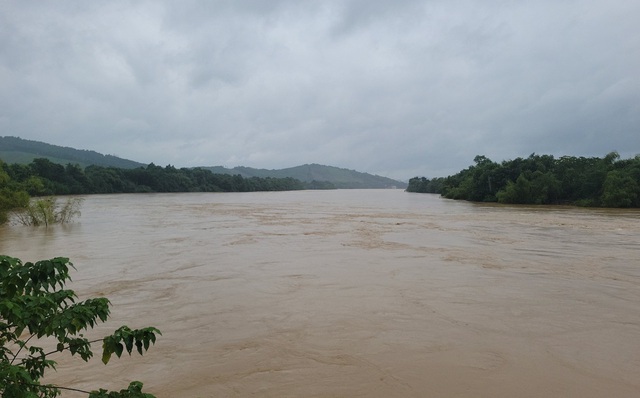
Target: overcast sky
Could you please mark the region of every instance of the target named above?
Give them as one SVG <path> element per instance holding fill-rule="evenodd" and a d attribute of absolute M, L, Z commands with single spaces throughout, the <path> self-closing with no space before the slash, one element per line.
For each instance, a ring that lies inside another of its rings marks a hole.
<path fill-rule="evenodd" d="M 601 156 L 615 150 L 627 158 L 640 153 L 640 0 L 439 1 L 401 0 L 288 0 L 62 1 L 0 0 L 0 134 L 110 154 L 141 162 L 180 167 L 224 165 L 276 169 L 308 163 L 320 163 L 406 180 L 414 176 L 447 176 L 471 165 L 476 154 L 498 161 L 537 154 Z"/>

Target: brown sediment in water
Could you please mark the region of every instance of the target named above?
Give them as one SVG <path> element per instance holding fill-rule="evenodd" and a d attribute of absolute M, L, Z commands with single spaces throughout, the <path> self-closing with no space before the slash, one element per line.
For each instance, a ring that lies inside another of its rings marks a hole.
<path fill-rule="evenodd" d="M 30 261 L 64 254 L 79 267 L 70 286 L 83 297 L 106 295 L 113 303 L 112 321 L 90 334 L 103 334 L 124 323 L 132 327 L 155 325 L 164 333 L 146 355 L 115 359 L 106 367 L 96 358 L 89 364 L 65 359 L 51 380 L 79 388 L 123 388 L 131 379 L 143 380 L 148 391 L 162 397 L 392 397 L 635 397 L 640 395 L 640 321 L 639 212 L 555 208 L 484 206 L 395 191 L 334 191 L 240 194 L 131 195 L 87 197 L 79 224 L 45 231 L 15 227 L 2 229 L 0 248 L 6 253 Z"/>

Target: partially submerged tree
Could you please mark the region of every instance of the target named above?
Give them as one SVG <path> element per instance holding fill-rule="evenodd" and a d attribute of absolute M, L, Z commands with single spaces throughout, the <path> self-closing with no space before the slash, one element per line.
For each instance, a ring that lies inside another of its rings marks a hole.
<path fill-rule="evenodd" d="M 56 197 L 49 197 L 33 199 L 23 208 L 14 210 L 14 219 L 19 223 L 23 225 L 41 226 L 42 225 L 47 226 L 51 224 L 63 224 L 71 222 L 73 218 L 80 215 L 80 209 L 83 199 L 76 197 L 69 197 L 61 204 Z"/>
<path fill-rule="evenodd" d="M 0 256 L 0 392 L 3 398 L 49 398 L 59 396 L 62 390 L 71 390 L 88 394 L 89 398 L 153 398 L 152 394 L 142 393 L 142 383 L 136 381 L 131 383 L 127 389 L 112 392 L 102 389 L 90 392 L 51 384 L 42 384 L 41 379 L 49 368 L 55 370 L 56 361 L 50 358 L 54 353 L 67 352 L 88 361 L 93 355 L 91 343 L 102 342 L 102 360 L 106 365 L 114 352 L 119 358 L 125 351 L 131 354 L 134 349 L 141 355 L 156 341 L 156 335 L 161 332 L 153 327 L 133 330 L 123 325 L 112 334 L 98 340 L 90 341 L 81 333 L 107 320 L 110 312 L 108 298 L 96 298 L 76 302 L 77 295 L 71 290 L 64 289 L 66 282 L 70 280 L 69 268 L 73 267 L 68 258 L 59 257 L 32 263 L 8 256 Z M 56 346 L 55 350 L 47 351 L 37 343 L 48 338 L 52 339 Z"/>

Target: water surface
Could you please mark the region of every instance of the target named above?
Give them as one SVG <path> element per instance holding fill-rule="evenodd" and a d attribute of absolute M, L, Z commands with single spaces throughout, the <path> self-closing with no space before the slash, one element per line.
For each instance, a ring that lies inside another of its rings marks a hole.
<path fill-rule="evenodd" d="M 71 286 L 83 299 L 103 294 L 112 300 L 112 320 L 90 334 L 100 336 L 124 323 L 135 328 L 154 324 L 164 334 L 144 357 L 116 359 L 104 367 L 97 356 L 90 364 L 64 360 L 52 381 L 79 388 L 123 388 L 130 380 L 139 379 L 158 397 L 631 397 L 640 396 L 640 213 L 636 211 L 586 209 L 563 207 L 514 207 L 450 201 L 434 195 L 412 194 L 397 190 L 342 190 L 265 193 L 96 195 L 85 197 L 81 216 L 75 224 L 45 228 L 6 226 L 0 228 L 0 252 L 30 261 L 60 256 L 70 257 L 77 268 Z"/>

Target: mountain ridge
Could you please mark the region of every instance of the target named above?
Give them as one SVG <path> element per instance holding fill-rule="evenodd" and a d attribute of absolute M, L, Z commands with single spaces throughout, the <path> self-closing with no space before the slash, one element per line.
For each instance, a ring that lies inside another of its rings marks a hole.
<path fill-rule="evenodd" d="M 315 163 L 280 169 L 262 169 L 240 166 L 228 169 L 222 166 L 203 166 L 199 168 L 221 174 L 240 175 L 244 177 L 279 178 L 291 177 L 306 183 L 311 187 L 316 188 L 366 189 L 375 188 L 406 188 L 407 183 L 389 178 L 339 167 L 322 165 Z M 14 163 L 27 164 L 36 158 L 46 158 L 55 163 L 62 164 L 78 164 L 83 168 L 92 165 L 130 169 L 147 166 L 146 164 L 110 155 L 104 155 L 92 150 L 82 150 L 9 136 L 0 137 L 0 158 L 6 163 Z"/>
<path fill-rule="evenodd" d="M 231 168 L 231 169 L 220 166 L 206 167 L 200 167 L 209 170 L 215 173 L 228 174 L 238 174 L 244 177 L 269 177 L 280 178 L 291 177 L 307 183 L 318 182 L 330 182 L 336 188 L 343 188 L 347 189 L 360 188 L 406 188 L 407 184 L 404 182 L 381 176 L 333 166 L 322 165 L 315 163 L 280 169 L 261 169 L 242 166 Z"/>
<path fill-rule="evenodd" d="M 145 166 L 145 164 L 122 158 L 112 155 L 104 155 L 92 150 L 83 150 L 46 143 L 40 141 L 28 140 L 17 137 L 9 136 L 0 137 L 0 158 L 7 163 L 18 163 L 25 164 L 29 163 L 36 158 L 46 158 L 55 163 L 64 164 L 70 163 L 74 164 L 78 164 L 83 167 L 91 165 L 129 169 Z"/>

